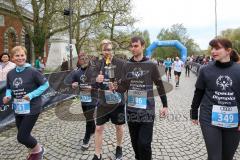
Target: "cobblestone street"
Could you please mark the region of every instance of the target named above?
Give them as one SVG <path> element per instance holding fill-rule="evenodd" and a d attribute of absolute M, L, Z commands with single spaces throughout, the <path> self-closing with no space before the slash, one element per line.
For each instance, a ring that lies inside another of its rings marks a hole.
<path fill-rule="evenodd" d="M 196 76 L 192 74 L 190 78 L 182 74 L 180 82 L 180 87 L 174 89 L 168 93 L 169 115 L 164 119 L 156 116 L 154 129 L 153 142 L 152 144 L 153 160 L 205 160 L 207 159 L 205 146 L 199 126 L 192 125 L 189 118 L 189 111 L 194 91 L 194 85 L 196 81 Z M 90 148 L 84 152 L 80 149 L 81 141 L 84 135 L 85 127 L 85 123 L 81 113 L 81 109 L 78 99 L 66 101 L 54 107 L 47 109 L 42 113 L 33 130 L 33 133 L 41 144 L 43 144 L 46 149 L 44 157 L 45 160 L 89 160 L 93 157 L 94 151 L 94 138 L 92 136 Z M 0 133 L 0 160 L 22 160 L 26 159 L 28 150 L 17 142 L 16 137 L 16 129 L 15 126 L 9 127 Z M 103 147 L 103 159 L 108 160 L 113 159 L 115 151 L 115 127 L 110 123 L 108 123 L 105 128 Z M 124 160 L 134 160 L 134 155 L 129 136 L 127 126 L 125 126 L 125 133 L 123 148 Z M 157 97 L 156 110 L 157 116 L 159 111 L 160 106 L 162 107 L 159 96 Z M 235 155 L 235 160 L 240 160 L 240 152 L 239 149 Z M 174 79 L 169 80 L 174 84 Z"/>

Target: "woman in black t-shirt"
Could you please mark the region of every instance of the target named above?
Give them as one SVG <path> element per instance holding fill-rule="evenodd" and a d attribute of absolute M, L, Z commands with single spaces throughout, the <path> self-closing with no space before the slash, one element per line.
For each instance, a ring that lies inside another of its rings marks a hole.
<path fill-rule="evenodd" d="M 231 57 L 235 53 L 232 48 L 232 43 L 227 39 L 219 38 L 221 39 L 214 39 L 208 44 L 212 47 L 211 52 L 214 62 L 210 62 L 209 64 L 204 66 L 200 69 L 198 78 L 196 84 L 196 88 L 193 99 L 191 109 L 191 117 L 193 124 L 197 124 L 200 122 L 202 133 L 205 141 L 208 154 L 208 160 L 232 160 L 236 150 L 239 144 L 240 138 L 240 128 L 239 124 L 240 118 L 239 114 L 240 104 L 240 76 L 239 72 L 240 68 L 240 65 L 234 62 Z M 198 109 L 200 105 L 200 111 L 199 122 L 198 119 Z"/>
<path fill-rule="evenodd" d="M 35 138 L 31 136 L 31 132 L 38 118 L 41 111 L 41 98 L 40 96 L 49 86 L 47 79 L 38 71 L 36 69 L 32 68 L 30 64 L 26 63 L 27 55 L 26 49 L 21 46 L 17 46 L 12 49 L 13 62 L 14 61 L 17 67 L 10 71 L 7 75 L 7 80 L 6 95 L 3 99 L 4 104 L 8 103 L 13 98 L 13 106 L 15 114 L 16 125 L 18 130 L 17 137 L 18 142 L 24 145 L 28 148 L 31 149 L 31 153 L 29 155 L 27 159 L 29 160 L 36 159 L 42 159 L 44 152 L 44 148 L 39 144 Z"/>

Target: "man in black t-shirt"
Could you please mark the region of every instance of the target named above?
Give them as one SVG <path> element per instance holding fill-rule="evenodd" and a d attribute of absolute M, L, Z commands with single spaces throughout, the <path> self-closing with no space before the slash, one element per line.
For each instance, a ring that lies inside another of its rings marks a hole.
<path fill-rule="evenodd" d="M 160 110 L 160 115 L 164 117 L 168 112 L 167 99 L 165 91 L 157 65 L 150 61 L 143 55 L 143 51 L 145 46 L 144 40 L 140 37 L 133 37 L 131 40 L 131 51 L 133 55 L 129 62 L 125 63 L 123 67 L 122 73 L 122 77 L 121 81 L 118 86 L 110 85 L 110 89 L 118 91 L 123 92 L 127 91 L 127 116 L 126 114 L 130 135 L 132 144 L 135 154 L 135 158 L 138 160 L 152 160 L 152 154 L 151 145 L 153 133 L 153 128 L 155 116 L 155 106 L 153 90 L 153 82 L 157 87 L 158 93 L 160 97 L 164 107 Z"/>

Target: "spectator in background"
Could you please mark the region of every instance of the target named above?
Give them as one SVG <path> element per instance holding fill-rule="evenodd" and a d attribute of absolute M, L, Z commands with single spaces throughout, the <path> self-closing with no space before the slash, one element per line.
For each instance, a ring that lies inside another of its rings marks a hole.
<path fill-rule="evenodd" d="M 238 53 L 234 50 L 232 50 L 230 57 L 232 61 L 237 62 L 239 65 L 240 63 L 240 57 Z"/>
<path fill-rule="evenodd" d="M 190 60 L 190 69 L 192 69 L 192 66 L 194 61 L 194 57 L 193 54 L 190 58 L 189 56 Z"/>
<path fill-rule="evenodd" d="M 65 71 L 69 69 L 68 66 L 68 62 L 65 57 L 64 59 L 63 57 L 63 61 L 61 67 L 61 71 Z"/>
<path fill-rule="evenodd" d="M 38 56 L 38 57 L 35 61 L 34 67 L 38 70 L 40 71 L 41 69 L 40 65 L 42 57 L 41 59 L 41 56 Z"/>
<path fill-rule="evenodd" d="M 45 68 L 45 64 L 43 59 L 41 59 L 40 64 L 40 70 L 43 74 Z"/>
<path fill-rule="evenodd" d="M 185 75 L 186 77 L 190 77 L 190 65 L 191 61 L 190 63 L 190 57 L 188 58 L 187 59 L 185 63 Z"/>
<path fill-rule="evenodd" d="M 7 73 L 11 70 L 17 66 L 12 62 L 10 61 L 10 57 L 8 53 L 3 53 L 0 57 L 0 81 L 6 81 L 6 79 Z"/>
<path fill-rule="evenodd" d="M 158 58 L 157 61 L 158 67 L 160 64 L 160 60 Z"/>

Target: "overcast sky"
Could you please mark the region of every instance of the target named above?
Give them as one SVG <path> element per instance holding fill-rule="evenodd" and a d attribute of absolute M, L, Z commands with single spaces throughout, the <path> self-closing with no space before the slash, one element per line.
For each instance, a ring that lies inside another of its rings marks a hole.
<path fill-rule="evenodd" d="M 155 40 L 157 35 L 162 28 L 170 28 L 174 24 L 182 24 L 186 28 L 188 33 L 190 37 L 194 39 L 197 44 L 199 44 L 201 49 L 207 49 L 208 43 L 215 35 L 215 12 L 214 8 L 215 0 L 133 0 L 133 16 L 140 20 L 135 26 L 136 27 L 143 31 L 143 30 L 147 29 L 150 34 L 151 41 Z M 218 35 L 223 30 L 227 28 L 236 28 L 240 27 L 240 0 L 217 0 L 218 29 Z"/>

